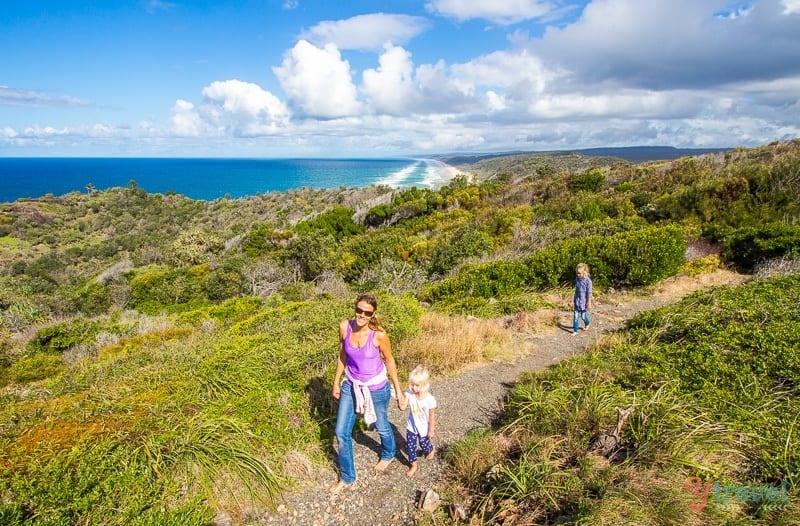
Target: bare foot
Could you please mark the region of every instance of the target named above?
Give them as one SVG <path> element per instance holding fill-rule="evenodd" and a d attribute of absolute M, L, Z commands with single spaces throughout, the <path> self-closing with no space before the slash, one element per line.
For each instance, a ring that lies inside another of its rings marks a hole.
<path fill-rule="evenodd" d="M 337 494 L 347 491 L 353 487 L 354 483 L 347 484 L 340 480 L 338 482 L 331 486 L 329 490 L 331 494 Z"/>
<path fill-rule="evenodd" d="M 388 460 L 381 460 L 375 465 L 374 470 L 377 472 L 382 472 L 386 470 L 386 469 L 394 459 L 393 457 L 392 459 Z"/>
<path fill-rule="evenodd" d="M 410 478 L 411 477 L 417 472 L 418 467 L 416 462 L 414 462 L 413 464 L 412 462 L 410 469 L 407 471 L 406 476 Z"/>
<path fill-rule="evenodd" d="M 430 460 L 434 459 L 436 451 L 435 447 L 425 458 L 428 460 Z"/>

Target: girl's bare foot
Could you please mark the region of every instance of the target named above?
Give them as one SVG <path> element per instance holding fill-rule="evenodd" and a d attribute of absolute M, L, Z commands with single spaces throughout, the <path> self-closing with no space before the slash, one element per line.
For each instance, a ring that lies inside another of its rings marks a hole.
<path fill-rule="evenodd" d="M 355 484 L 353 483 L 347 484 L 340 480 L 332 486 L 329 490 L 331 494 L 337 494 L 348 490 Z"/>
<path fill-rule="evenodd" d="M 394 459 L 393 457 L 392 459 L 388 460 L 381 460 L 376 464 L 374 468 L 376 472 L 382 472 L 386 470 L 386 469 L 389 465 Z"/>
<path fill-rule="evenodd" d="M 432 460 L 434 458 L 436 451 L 435 447 L 429 454 L 427 454 L 425 458 L 428 460 Z"/>
<path fill-rule="evenodd" d="M 413 464 L 412 462 L 410 469 L 407 471 L 406 476 L 410 478 L 411 477 L 417 472 L 418 467 L 416 462 L 414 462 Z"/>

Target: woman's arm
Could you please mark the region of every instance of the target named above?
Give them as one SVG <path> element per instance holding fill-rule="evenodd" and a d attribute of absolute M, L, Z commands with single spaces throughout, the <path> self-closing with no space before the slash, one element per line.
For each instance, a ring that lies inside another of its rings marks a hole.
<path fill-rule="evenodd" d="M 346 356 L 344 350 L 344 339 L 346 336 L 346 325 L 347 321 L 345 319 L 340 325 L 340 350 L 338 355 L 332 390 L 332 395 L 335 399 L 339 399 L 341 394 L 341 378 L 344 371 L 346 360 Z"/>
<path fill-rule="evenodd" d="M 383 331 L 376 331 L 375 336 L 375 342 L 381 353 L 387 370 L 387 374 L 394 388 L 397 397 L 398 407 L 402 410 L 406 410 L 407 402 L 403 390 L 398 379 L 396 364 L 392 353 L 391 346 L 388 334 Z"/>

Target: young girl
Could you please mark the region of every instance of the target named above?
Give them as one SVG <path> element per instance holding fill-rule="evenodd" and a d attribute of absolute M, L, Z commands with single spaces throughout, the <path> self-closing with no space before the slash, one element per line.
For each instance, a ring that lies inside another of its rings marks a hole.
<path fill-rule="evenodd" d="M 430 392 L 429 369 L 419 364 L 409 375 L 409 389 L 406 393 L 406 398 L 410 409 L 407 421 L 407 454 L 411 466 L 407 473 L 407 477 L 413 476 L 417 470 L 417 450 L 418 444 L 428 460 L 434 459 L 435 449 L 431 441 L 435 435 L 435 412 L 437 405 L 436 399 Z"/>
<path fill-rule="evenodd" d="M 590 324 L 590 320 L 588 312 L 592 307 L 592 281 L 589 275 L 589 268 L 587 264 L 583 263 L 579 263 L 576 268 L 576 278 L 574 300 L 573 335 L 578 334 L 580 327 L 580 321 L 583 320 L 585 330 Z"/>

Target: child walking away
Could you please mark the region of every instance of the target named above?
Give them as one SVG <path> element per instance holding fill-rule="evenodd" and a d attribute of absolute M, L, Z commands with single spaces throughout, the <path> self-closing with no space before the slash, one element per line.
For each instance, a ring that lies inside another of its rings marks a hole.
<path fill-rule="evenodd" d="M 573 335 L 578 334 L 580 327 L 580 321 L 583 320 L 584 324 L 584 331 L 590 324 L 590 320 L 588 312 L 592 307 L 592 281 L 589 275 L 589 268 L 587 264 L 583 263 L 579 263 L 576 268 L 576 279 L 574 299 Z"/>
<path fill-rule="evenodd" d="M 430 392 L 430 378 L 429 369 L 419 364 L 409 375 L 409 389 L 406 393 L 406 398 L 410 409 L 407 421 L 407 454 L 411 466 L 407 473 L 407 477 L 412 477 L 418 469 L 417 460 L 417 450 L 419 446 L 428 461 L 434 458 L 435 449 L 431 441 L 435 435 L 435 412 L 437 405 L 436 399 Z"/>

